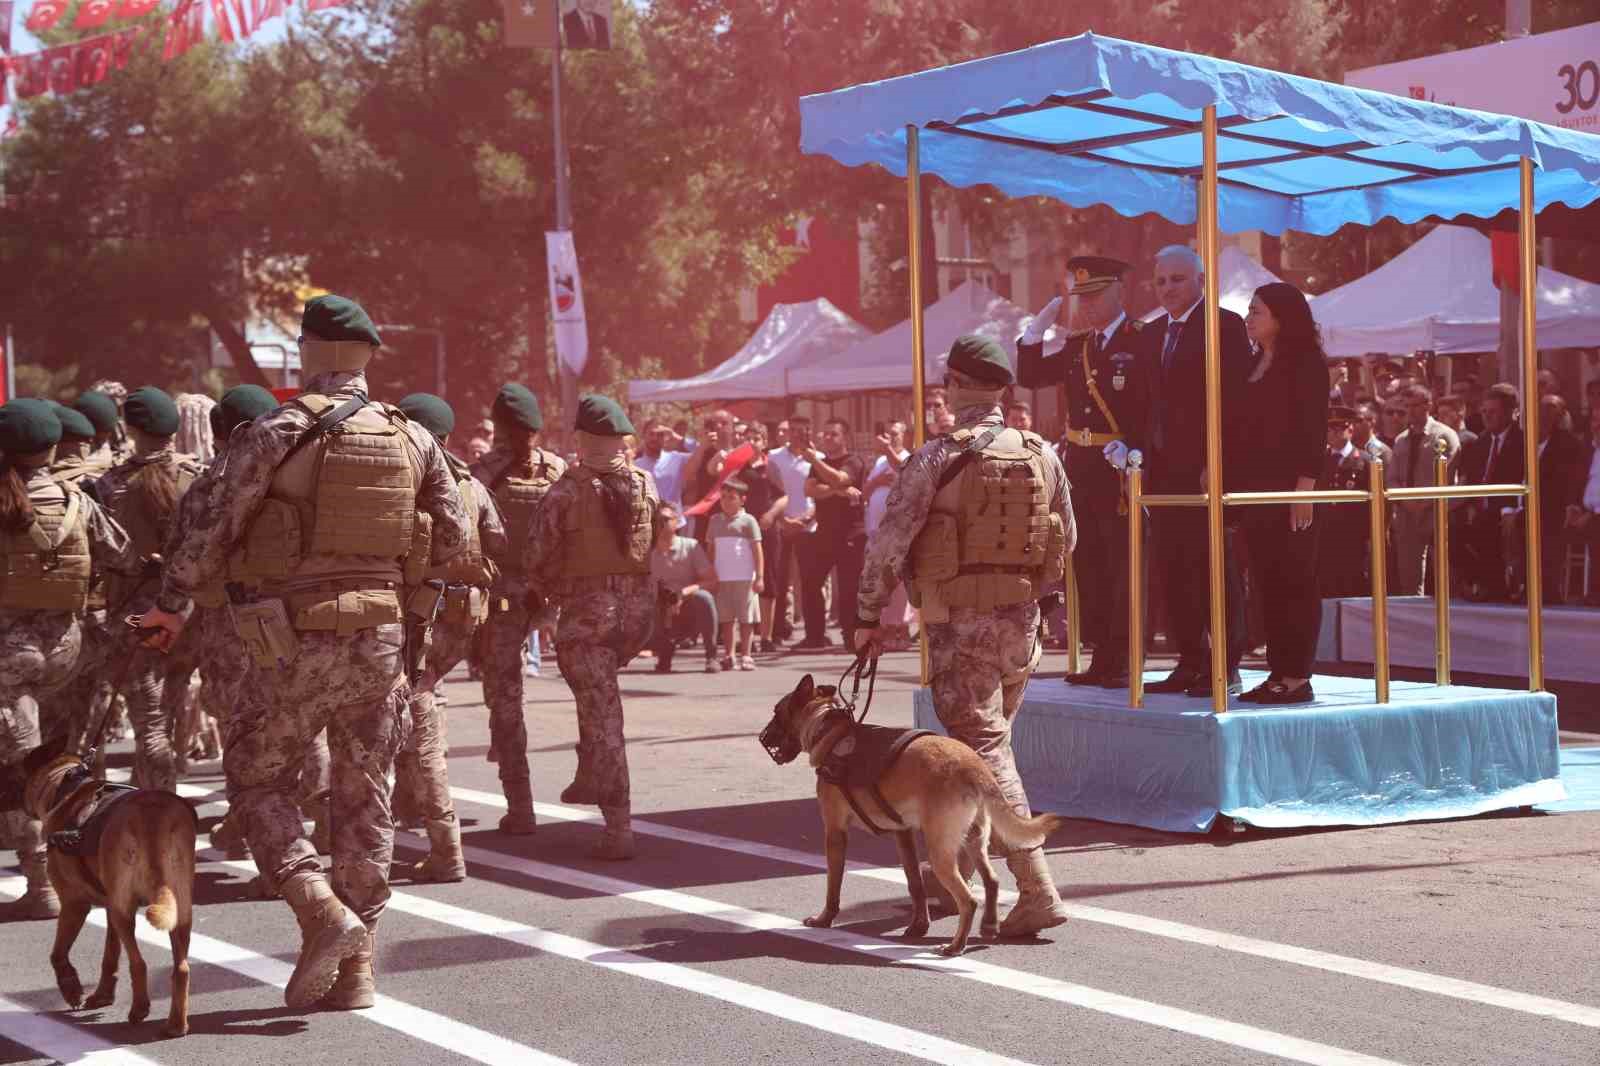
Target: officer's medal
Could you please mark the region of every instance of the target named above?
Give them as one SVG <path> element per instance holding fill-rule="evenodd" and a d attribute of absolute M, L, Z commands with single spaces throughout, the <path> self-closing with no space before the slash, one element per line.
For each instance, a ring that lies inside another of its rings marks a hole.
<path fill-rule="evenodd" d="M 1119 392 L 1125 389 L 1127 382 L 1126 364 L 1131 357 L 1123 353 L 1113 356 L 1114 372 L 1112 379 L 1112 387 Z"/>

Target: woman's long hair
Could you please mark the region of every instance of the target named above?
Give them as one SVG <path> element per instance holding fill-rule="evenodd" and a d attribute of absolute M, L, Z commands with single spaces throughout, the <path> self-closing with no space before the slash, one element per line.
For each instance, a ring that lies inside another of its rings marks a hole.
<path fill-rule="evenodd" d="M 1286 282 L 1273 282 L 1257 288 L 1254 295 L 1261 299 L 1278 323 L 1278 332 L 1274 344 L 1275 354 L 1314 360 L 1319 366 L 1326 361 L 1319 330 L 1305 295 L 1295 286 Z"/>
<path fill-rule="evenodd" d="M 146 463 L 130 480 L 130 485 L 137 487 L 147 517 L 160 542 L 164 542 L 180 496 L 179 473 L 178 464 L 175 460 Z"/>
<path fill-rule="evenodd" d="M 0 453 L 0 530 L 11 533 L 19 533 L 27 530 L 35 519 L 24 477 L 10 457 Z"/>

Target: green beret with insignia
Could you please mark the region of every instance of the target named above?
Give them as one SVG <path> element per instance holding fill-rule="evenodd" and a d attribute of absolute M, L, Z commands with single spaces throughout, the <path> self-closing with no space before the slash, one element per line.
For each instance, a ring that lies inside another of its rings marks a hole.
<path fill-rule="evenodd" d="M 1014 377 L 1010 362 L 1003 347 L 994 339 L 972 334 L 958 337 L 952 346 L 948 359 L 948 369 L 962 374 L 972 380 L 999 388 L 1013 384 Z"/>
<path fill-rule="evenodd" d="M 144 386 L 132 392 L 124 403 L 124 416 L 129 426 L 154 436 L 165 437 L 176 434 L 180 426 L 179 412 L 173 399 L 164 390 L 151 386 Z"/>
<path fill-rule="evenodd" d="M 241 384 L 225 392 L 220 401 L 210 412 L 214 435 L 226 438 L 241 424 L 252 422 L 261 415 L 273 411 L 279 406 L 277 400 L 269 390 L 255 384 Z"/>
<path fill-rule="evenodd" d="M 0 451 L 13 455 L 23 456 L 41 453 L 60 442 L 62 434 L 62 424 L 47 401 L 29 398 L 11 400 L 0 407 Z"/>
<path fill-rule="evenodd" d="M 419 392 L 407 395 L 398 402 L 397 406 L 410 420 L 421 425 L 436 437 L 443 438 L 453 431 L 455 424 L 454 411 L 449 403 L 437 395 Z"/>
<path fill-rule="evenodd" d="M 52 401 L 51 408 L 62 425 L 64 437 L 69 436 L 92 441 L 96 434 L 95 427 L 82 413 L 65 405 Z"/>
<path fill-rule="evenodd" d="M 116 399 L 104 392 L 92 390 L 81 393 L 73 403 L 73 407 L 86 417 L 100 434 L 115 434 L 119 416 Z"/>
<path fill-rule="evenodd" d="M 576 424 L 577 430 L 599 436 L 621 436 L 634 434 L 636 430 L 621 406 L 609 397 L 597 394 L 582 396 L 579 403 Z"/>
<path fill-rule="evenodd" d="M 537 399 L 531 391 L 521 384 L 507 383 L 501 387 L 493 403 L 493 412 L 508 422 L 534 432 L 542 430 L 543 422 L 541 410 Z"/>
<path fill-rule="evenodd" d="M 350 341 L 364 342 L 373 346 L 382 346 L 381 338 L 376 328 L 362 307 L 353 300 L 332 294 L 326 294 L 309 300 L 304 306 L 301 327 L 302 336 L 333 342 Z"/>

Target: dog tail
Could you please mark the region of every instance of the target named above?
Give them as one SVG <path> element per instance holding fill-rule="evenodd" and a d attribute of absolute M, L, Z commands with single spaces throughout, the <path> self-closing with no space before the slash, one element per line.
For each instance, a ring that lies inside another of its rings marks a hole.
<path fill-rule="evenodd" d="M 1024 818 L 1018 814 L 1000 792 L 998 785 L 991 780 L 990 787 L 985 789 L 983 800 L 991 820 L 992 831 L 1011 849 L 1030 850 L 1043 844 L 1046 838 L 1066 821 L 1059 816 L 1051 814 L 1039 814 L 1029 818 Z"/>
<path fill-rule="evenodd" d="M 145 916 L 150 925 L 157 930 L 167 932 L 175 927 L 177 920 L 177 902 L 173 889 L 163 884 L 157 891 L 154 899 L 145 910 Z"/>

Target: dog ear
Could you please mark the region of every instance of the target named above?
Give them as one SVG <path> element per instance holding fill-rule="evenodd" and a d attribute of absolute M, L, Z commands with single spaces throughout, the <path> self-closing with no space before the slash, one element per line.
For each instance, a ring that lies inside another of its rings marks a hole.
<path fill-rule="evenodd" d="M 813 676 L 809 673 L 804 675 L 794 691 L 794 695 L 802 706 L 810 701 L 814 695 L 815 687 Z"/>

